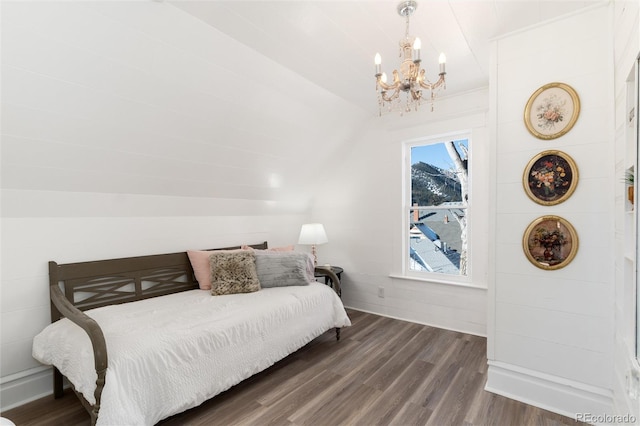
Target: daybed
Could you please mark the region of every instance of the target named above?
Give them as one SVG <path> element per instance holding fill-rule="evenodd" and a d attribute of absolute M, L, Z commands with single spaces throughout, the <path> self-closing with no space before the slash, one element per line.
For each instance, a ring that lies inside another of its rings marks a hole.
<path fill-rule="evenodd" d="M 339 340 L 339 328 L 351 324 L 338 295 L 340 280 L 329 269 L 317 268 L 316 273 L 330 278 L 334 288 L 310 280 L 296 285 L 270 287 L 247 293 L 213 296 L 213 291 L 200 289 L 187 252 L 67 264 L 49 263 L 52 324 L 34 338 L 33 356 L 42 363 L 54 366 L 54 396 L 62 397 L 64 374 L 90 414 L 93 425 L 152 425 L 165 418 L 196 406 L 294 352 L 322 333 L 335 328 Z M 265 242 L 251 247 L 255 249 L 267 249 Z"/>

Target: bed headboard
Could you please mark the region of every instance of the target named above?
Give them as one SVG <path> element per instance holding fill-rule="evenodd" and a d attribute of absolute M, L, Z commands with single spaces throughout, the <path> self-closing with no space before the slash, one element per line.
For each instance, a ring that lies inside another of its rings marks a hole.
<path fill-rule="evenodd" d="M 82 311 L 99 307 L 144 299 L 199 288 L 190 262 L 186 252 L 174 253 L 64 264 L 58 264 L 53 261 L 49 262 L 50 287 L 56 286 L 63 291 L 65 298 L 78 309 Z M 53 323 L 63 316 L 52 301 L 51 308 L 51 317 Z M 260 244 L 250 245 L 256 249 L 266 249 L 268 246 L 266 241 Z M 212 249 L 219 250 L 239 249 L 239 246 Z"/>

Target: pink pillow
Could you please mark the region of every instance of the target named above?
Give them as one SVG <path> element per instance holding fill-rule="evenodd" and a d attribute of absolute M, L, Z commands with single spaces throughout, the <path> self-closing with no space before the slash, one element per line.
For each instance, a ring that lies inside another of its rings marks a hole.
<path fill-rule="evenodd" d="M 186 250 L 193 269 L 196 279 L 198 282 L 200 289 L 209 290 L 212 288 L 211 281 L 211 267 L 209 258 L 213 251 L 208 251 Z M 227 252 L 234 251 L 241 251 L 239 250 L 226 250 Z"/>
<path fill-rule="evenodd" d="M 294 251 L 294 245 L 290 245 L 281 247 L 268 248 L 263 250 L 261 249 L 255 249 L 247 245 L 240 246 L 242 250 L 257 250 L 261 252 L 287 252 Z"/>

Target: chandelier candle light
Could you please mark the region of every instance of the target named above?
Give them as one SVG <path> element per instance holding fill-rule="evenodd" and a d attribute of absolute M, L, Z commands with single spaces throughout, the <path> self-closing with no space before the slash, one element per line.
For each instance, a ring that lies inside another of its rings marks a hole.
<path fill-rule="evenodd" d="M 381 71 L 381 57 L 379 53 L 375 54 L 376 88 L 378 95 L 378 100 L 381 116 L 384 108 L 390 111 L 398 109 L 404 112 L 417 111 L 421 100 L 430 100 L 432 112 L 436 93 L 441 86 L 446 90 L 445 77 L 445 68 L 446 56 L 441 52 L 439 59 L 439 79 L 434 83 L 429 82 L 425 75 L 425 70 L 420 68 L 420 56 L 421 42 L 419 38 L 409 36 L 409 23 L 410 17 L 417 8 L 417 3 L 411 0 L 401 2 L 397 8 L 398 14 L 406 18 L 406 27 L 405 38 L 400 41 L 400 57 L 404 58 L 400 66 L 400 71 L 393 70 L 393 83 L 387 83 L 387 75 Z M 400 92 L 404 92 L 406 98 L 404 104 L 400 98 Z M 423 89 L 430 92 L 427 98 L 423 93 Z"/>

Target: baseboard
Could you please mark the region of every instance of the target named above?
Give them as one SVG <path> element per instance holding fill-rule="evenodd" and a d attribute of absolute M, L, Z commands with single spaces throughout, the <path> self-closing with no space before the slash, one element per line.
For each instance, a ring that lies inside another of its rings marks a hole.
<path fill-rule="evenodd" d="M 595 420 L 609 416 L 613 413 L 613 400 L 611 391 L 609 390 L 538 372 L 502 362 L 489 361 L 488 377 L 485 390 L 574 419 L 578 418 L 589 423 L 601 423 L 587 420 L 589 418 Z"/>
<path fill-rule="evenodd" d="M 53 373 L 51 367 L 39 367 L 2 378 L 0 385 L 0 411 L 5 411 L 22 405 L 37 399 L 53 394 Z"/>
<path fill-rule="evenodd" d="M 445 325 L 441 324 L 436 324 L 422 321 L 411 318 L 404 317 L 393 315 L 387 313 L 383 313 L 370 309 L 359 307 L 349 306 L 345 304 L 344 307 L 350 309 L 375 315 L 399 320 L 432 327 L 446 330 L 482 337 L 487 337 L 485 331 L 479 331 L 475 330 L 458 328 Z"/>

